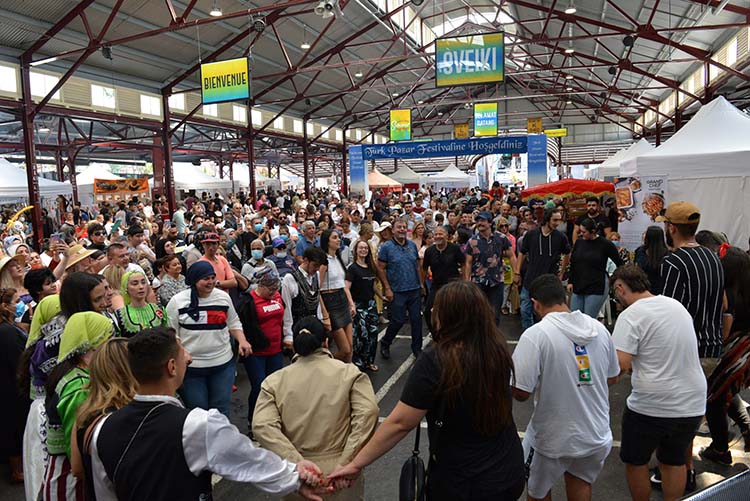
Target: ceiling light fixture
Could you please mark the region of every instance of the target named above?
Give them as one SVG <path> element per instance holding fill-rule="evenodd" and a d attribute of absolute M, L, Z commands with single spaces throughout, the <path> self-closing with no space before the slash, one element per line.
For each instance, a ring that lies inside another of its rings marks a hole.
<path fill-rule="evenodd" d="M 307 28 L 305 24 L 303 24 L 303 41 L 301 45 L 300 46 L 301 49 L 306 50 L 310 49 L 311 45 L 307 42 L 306 33 L 306 28 Z"/>
<path fill-rule="evenodd" d="M 438 111 L 438 116 L 443 116 L 444 113 L 441 111 L 439 113 Z"/>
<path fill-rule="evenodd" d="M 565 78 L 566 80 L 570 80 L 574 79 L 574 76 L 570 74 L 566 75 Z"/>
<path fill-rule="evenodd" d="M 361 71 L 357 71 L 354 75 L 356 78 L 360 78 L 363 77 L 363 73 Z"/>
<path fill-rule="evenodd" d="M 571 15 L 576 13 L 578 11 L 577 10 L 572 0 L 571 1 L 566 9 L 564 10 L 565 14 L 567 14 Z"/>
<path fill-rule="evenodd" d="M 394 92 L 392 93 L 393 97 L 399 97 L 399 93 L 398 92 Z"/>
<path fill-rule="evenodd" d="M 424 101 L 422 100 L 418 100 L 417 104 L 424 104 Z"/>
<path fill-rule="evenodd" d="M 572 47 L 568 47 L 570 48 L 567 48 L 563 51 L 567 54 L 573 54 L 575 51 L 576 50 Z"/>
<path fill-rule="evenodd" d="M 572 87 L 568 87 L 567 86 L 566 91 L 570 91 L 569 92 L 573 90 L 573 89 Z"/>
<path fill-rule="evenodd" d="M 221 9 L 218 4 L 215 1 L 209 14 L 212 17 L 219 17 L 223 15 L 223 13 Z"/>
<path fill-rule="evenodd" d="M 301 49 L 306 50 L 310 49 L 311 47 L 311 45 L 305 41 L 300 46 Z"/>
<path fill-rule="evenodd" d="M 33 67 L 46 64 L 51 63 L 58 60 L 59 59 L 55 56 L 31 62 L 29 65 Z"/>
<path fill-rule="evenodd" d="M 50 132 L 50 128 L 46 126 L 41 126 L 38 130 L 39 133 L 48 133 Z"/>
<path fill-rule="evenodd" d="M 571 100 L 567 100 L 569 101 L 565 101 L 567 102 L 565 103 L 569 105 L 573 103 L 572 102 Z"/>

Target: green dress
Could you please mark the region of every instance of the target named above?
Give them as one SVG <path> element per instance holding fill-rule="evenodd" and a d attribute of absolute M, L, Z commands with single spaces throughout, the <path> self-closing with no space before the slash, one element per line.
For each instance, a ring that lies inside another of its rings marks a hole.
<path fill-rule="evenodd" d="M 128 305 L 116 311 L 117 323 L 120 336 L 125 337 L 131 337 L 145 329 L 153 327 L 167 326 L 167 318 L 166 314 L 161 307 L 155 304 L 149 303 L 142 307 L 136 307 Z"/>

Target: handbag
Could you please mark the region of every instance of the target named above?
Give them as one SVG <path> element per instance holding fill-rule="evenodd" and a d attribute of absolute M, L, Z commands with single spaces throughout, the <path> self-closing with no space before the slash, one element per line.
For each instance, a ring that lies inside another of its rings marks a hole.
<path fill-rule="evenodd" d="M 425 501 L 425 496 L 424 489 L 425 485 L 426 471 L 424 463 L 420 456 L 419 446 L 420 438 L 421 419 L 416 430 L 414 448 L 411 455 L 404 463 L 402 467 L 399 482 L 399 501 Z"/>

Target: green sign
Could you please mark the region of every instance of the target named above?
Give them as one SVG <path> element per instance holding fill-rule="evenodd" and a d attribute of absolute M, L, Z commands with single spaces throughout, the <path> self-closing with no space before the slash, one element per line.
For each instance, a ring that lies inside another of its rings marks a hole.
<path fill-rule="evenodd" d="M 390 111 L 390 141 L 406 141 L 411 140 L 411 109 L 398 109 Z"/>
<path fill-rule="evenodd" d="M 498 134 L 498 107 L 497 103 L 476 103 L 474 106 L 474 137 L 497 136 Z"/>
<path fill-rule="evenodd" d="M 441 38 L 436 40 L 436 86 L 441 87 L 492 83 L 504 81 L 504 36 L 503 32 Z"/>

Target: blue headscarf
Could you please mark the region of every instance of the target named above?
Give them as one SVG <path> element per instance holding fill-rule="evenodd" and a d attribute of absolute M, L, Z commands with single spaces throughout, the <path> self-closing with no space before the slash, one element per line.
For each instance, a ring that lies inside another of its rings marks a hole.
<path fill-rule="evenodd" d="M 187 271 L 185 281 L 186 285 L 191 286 L 191 292 L 190 303 L 187 312 L 192 319 L 197 321 L 200 315 L 199 307 L 199 299 L 197 289 L 195 284 L 202 279 L 216 274 L 212 265 L 208 261 L 200 260 L 190 266 Z"/>

